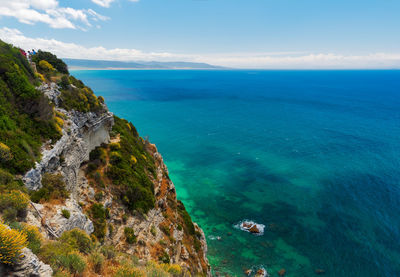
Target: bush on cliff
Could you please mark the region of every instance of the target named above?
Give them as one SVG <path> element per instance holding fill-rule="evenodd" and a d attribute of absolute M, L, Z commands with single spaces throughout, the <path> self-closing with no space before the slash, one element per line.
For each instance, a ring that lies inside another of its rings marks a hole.
<path fill-rule="evenodd" d="M 67 89 L 62 89 L 61 92 L 62 92 L 60 97 L 61 101 L 61 106 L 67 110 L 74 110 L 82 112 L 98 112 L 103 111 L 103 107 L 98 100 L 98 99 L 94 94 L 92 90 L 88 87 L 80 88 L 74 87 L 70 87 Z"/>
<path fill-rule="evenodd" d="M 103 240 L 104 237 L 106 232 L 106 210 L 103 206 L 103 205 L 99 203 L 94 203 L 90 208 L 89 214 L 94 226 L 94 230 L 93 234 L 100 240 Z"/>
<path fill-rule="evenodd" d="M 127 242 L 130 244 L 136 243 L 136 241 L 137 239 L 133 229 L 129 227 L 125 227 L 124 230 L 124 234 Z"/>
<path fill-rule="evenodd" d="M 42 188 L 36 191 L 31 191 L 31 201 L 38 203 L 42 201 L 48 201 L 52 199 L 64 200 L 70 195 L 66 189 L 65 183 L 61 174 L 57 174 L 45 173 L 42 178 Z"/>
<path fill-rule="evenodd" d="M 40 50 L 36 53 L 37 54 L 32 56 L 32 61 L 38 64 L 43 60 L 47 62 L 53 66 L 58 72 L 66 74 L 69 74 L 67 65 L 61 59 L 57 58 L 57 56 L 49 52 L 48 52 Z"/>
<path fill-rule="evenodd" d="M 46 72 L 46 73 L 55 71 L 55 69 L 51 64 L 44 60 L 40 60 L 38 66 L 42 71 Z"/>
<path fill-rule="evenodd" d="M 0 133 L 0 141 L 7 146 L 10 151 L 0 161 L 0 167 L 14 174 L 20 174 L 33 167 L 35 162 L 40 158 L 40 148 L 43 142 L 50 139 L 54 141 L 60 138 L 61 135 L 54 120 L 54 113 L 53 108 L 46 97 L 39 91 L 34 88 L 37 84 L 36 77 L 26 59 L 17 48 L 0 41 L 0 92 Z"/>
<path fill-rule="evenodd" d="M 26 209 L 29 203 L 29 196 L 19 190 L 13 190 L 0 193 L 0 211 L 2 215 L 3 219 L 9 222 L 15 221 L 17 217 L 24 217 Z"/>
<path fill-rule="evenodd" d="M 39 230 L 36 226 L 30 225 L 26 223 L 13 222 L 8 225 L 12 228 L 19 231 L 25 234 L 27 238 L 27 247 L 31 249 L 33 253 L 37 254 L 39 251 L 41 247 L 43 241 L 43 237 Z"/>
<path fill-rule="evenodd" d="M 86 232 L 80 229 L 76 228 L 69 231 L 64 232 L 60 238 L 60 241 L 69 245 L 75 250 L 76 250 L 82 253 L 88 254 L 93 250 L 94 246 L 94 245 L 90 238 L 86 233 Z"/>
<path fill-rule="evenodd" d="M 20 257 L 21 251 L 27 244 L 27 237 L 24 233 L 17 230 L 11 229 L 7 226 L 0 222 L 0 262 L 7 265 L 11 265 L 16 262 L 17 262 Z"/>
<path fill-rule="evenodd" d="M 131 211 L 136 210 L 145 213 L 155 206 L 154 188 L 150 177 L 155 171 L 154 159 L 146 152 L 143 141 L 139 136 L 134 126 L 126 120 L 114 117 L 115 122 L 112 133 L 120 135 L 120 142 L 111 145 L 110 161 L 111 165 L 107 168 L 107 176 L 111 179 L 113 184 L 117 186 L 115 190 L 121 200 Z M 138 157 L 133 164 L 131 157 Z"/>

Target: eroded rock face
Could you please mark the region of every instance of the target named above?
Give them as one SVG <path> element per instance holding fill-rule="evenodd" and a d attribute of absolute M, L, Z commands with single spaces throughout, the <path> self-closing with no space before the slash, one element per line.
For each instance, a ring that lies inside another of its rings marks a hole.
<path fill-rule="evenodd" d="M 27 219 L 30 224 L 38 226 L 43 233 L 47 233 L 43 226 L 48 224 L 58 237 L 64 232 L 76 228 L 80 228 L 89 234 L 93 232 L 93 224 L 84 214 L 79 204 L 88 205 L 93 202 L 95 192 L 86 179 L 82 164 L 89 159 L 89 153 L 96 147 L 111 140 L 109 134 L 114 123 L 113 114 L 107 111 L 100 114 L 90 113 L 68 112 L 59 108 L 55 108 L 66 115 L 62 138 L 50 149 L 44 149 L 42 153 L 42 160 L 24 176 L 23 180 L 29 189 L 37 190 L 42 186 L 41 178 L 44 173 L 61 173 L 64 178 L 67 189 L 70 193 L 70 198 L 63 203 L 57 204 L 35 204 L 36 209 L 29 209 Z M 107 223 L 113 226 L 113 231 L 107 230 L 106 241 L 120 250 L 130 254 L 134 254 L 143 260 L 157 260 L 161 251 L 165 250 L 170 258 L 170 262 L 179 264 L 193 273 L 202 273 L 211 276 L 209 263 L 206 256 L 207 248 L 205 236 L 202 230 L 198 225 L 194 224 L 200 245 L 200 249 L 195 249 L 191 238 L 181 228 L 182 219 L 177 209 L 178 202 L 174 185 L 168 176 L 168 170 L 154 144 L 148 144 L 148 150 L 154 157 L 156 164 L 156 176 L 150 177 L 153 183 L 156 197 L 156 207 L 148 212 L 147 215 L 133 214 L 127 220 L 122 217 L 126 212 L 124 207 L 118 201 L 114 201 L 112 192 L 103 191 L 104 196 L 101 202 L 105 207 L 109 208 L 110 216 Z M 55 84 L 43 85 L 40 89 L 58 106 L 58 97 L 60 93 Z M 134 246 L 126 244 L 124 232 L 125 227 L 133 227 L 138 243 Z M 71 213 L 68 219 L 61 214 L 63 209 L 67 210 Z M 170 237 L 165 235 L 165 227 L 170 231 Z M 167 245 L 161 245 L 160 241 L 165 241 Z"/>
<path fill-rule="evenodd" d="M 62 138 L 49 150 L 44 150 L 42 154 L 42 159 L 34 168 L 27 172 L 23 179 L 24 183 L 29 189 L 34 190 L 41 188 L 41 176 L 46 172 L 61 172 L 64 177 L 68 190 L 73 191 L 76 185 L 77 177 L 80 166 L 83 162 L 88 160 L 90 152 L 96 147 L 104 143 L 108 143 L 110 138 L 109 136 L 113 123 L 113 114 L 109 112 L 105 112 L 100 116 L 94 113 L 67 112 L 60 109 L 68 118 L 65 122 L 66 127 L 64 128 Z"/>
<path fill-rule="evenodd" d="M 65 231 L 75 228 L 79 228 L 85 231 L 89 234 L 93 232 L 93 224 L 84 214 L 76 199 L 76 192 L 78 188 L 78 176 L 81 164 L 89 159 L 89 155 L 92 150 L 103 143 L 108 143 L 110 139 L 109 133 L 114 123 L 113 114 L 104 106 L 104 112 L 100 113 L 83 113 L 75 111 L 68 112 L 58 107 L 59 103 L 58 97 L 61 93 L 54 82 L 49 85 L 45 84 L 38 88 L 56 105 L 56 110 L 63 113 L 68 118 L 64 121 L 63 136 L 49 149 L 43 149 L 41 163 L 36 163 L 35 167 L 26 173 L 23 180 L 28 189 L 35 190 L 40 189 L 42 185 L 41 183 L 42 175 L 47 172 L 54 173 L 61 173 L 64 179 L 66 185 L 66 189 L 70 192 L 70 198 L 64 204 L 48 206 L 35 205 L 40 211 L 42 218 L 34 211 L 29 214 L 30 222 L 34 225 L 41 226 L 43 220 L 54 230 L 57 236 L 61 235 Z M 66 219 L 61 213 L 62 208 L 70 211 L 70 218 Z"/>
<path fill-rule="evenodd" d="M 45 211 L 46 205 L 41 210 L 42 213 L 46 215 L 45 221 L 54 231 L 57 236 L 61 236 L 63 232 L 78 228 L 85 231 L 87 234 L 91 234 L 95 230 L 92 222 L 83 212 L 77 201 L 74 199 L 68 198 L 63 205 L 52 205 L 51 209 Z M 62 214 L 62 210 L 66 210 L 70 213 L 70 217 L 67 220 Z"/>
<path fill-rule="evenodd" d="M 25 277 L 49 277 L 53 275 L 53 271 L 49 265 L 45 264 L 41 261 L 38 258 L 35 254 L 33 254 L 31 250 L 27 248 L 22 249 L 22 254 L 25 256 L 21 260 L 10 269 L 4 268 L 1 269 L 1 264 L 0 267 L 0 276 Z"/>

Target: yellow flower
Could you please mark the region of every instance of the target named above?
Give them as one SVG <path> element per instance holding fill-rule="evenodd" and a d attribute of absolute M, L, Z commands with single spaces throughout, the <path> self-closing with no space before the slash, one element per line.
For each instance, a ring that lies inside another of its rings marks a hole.
<path fill-rule="evenodd" d="M 15 263 L 18 259 L 22 257 L 21 252 L 22 249 L 27 246 L 27 235 L 24 233 L 17 230 L 9 229 L 7 226 L 0 222 L 0 263 L 11 264 Z"/>

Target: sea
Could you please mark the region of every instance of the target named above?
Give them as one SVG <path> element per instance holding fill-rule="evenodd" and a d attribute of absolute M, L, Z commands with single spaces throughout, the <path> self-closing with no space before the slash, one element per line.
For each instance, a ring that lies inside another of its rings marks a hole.
<path fill-rule="evenodd" d="M 400 276 L 400 70 L 311 70 L 307 71 L 241 70 L 75 70 L 71 73 L 90 86 L 97 95 L 102 95 L 111 111 L 133 123 L 141 135 L 156 144 L 165 161 L 177 190 L 178 198 L 182 200 L 192 217 L 204 230 L 208 245 L 208 256 L 214 276 L 243 276 L 245 270 L 264 267 L 271 276 L 278 276 L 279 270 L 287 276 L 386 276 Z M 263 235 L 255 235 L 237 227 L 244 220 L 250 220 L 265 226 Z"/>

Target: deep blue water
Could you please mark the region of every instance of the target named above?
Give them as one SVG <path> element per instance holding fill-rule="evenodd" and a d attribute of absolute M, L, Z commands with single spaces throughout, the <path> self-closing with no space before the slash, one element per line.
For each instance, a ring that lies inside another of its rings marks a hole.
<path fill-rule="evenodd" d="M 400 71 L 230 71 L 128 70 L 124 71 L 74 71 L 73 74 L 91 86 L 97 95 L 103 95 L 111 111 L 133 122 L 142 136 L 149 136 L 163 155 L 178 193 L 194 219 L 204 230 L 208 239 L 210 259 L 214 272 L 241 275 L 244 269 L 263 264 L 274 277 L 281 268 L 286 268 L 287 276 L 313 276 L 317 268 L 326 270 L 325 276 L 400 276 Z M 266 225 L 265 235 L 257 237 L 236 229 L 232 226 L 246 217 Z"/>

